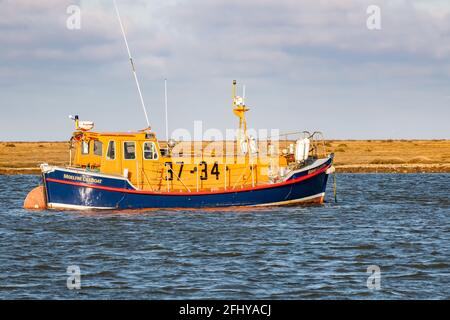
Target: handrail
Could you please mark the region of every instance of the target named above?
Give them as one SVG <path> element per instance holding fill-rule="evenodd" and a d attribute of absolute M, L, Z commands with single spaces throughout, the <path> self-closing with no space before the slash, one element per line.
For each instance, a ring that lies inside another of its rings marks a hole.
<path fill-rule="evenodd" d="M 188 192 L 192 192 L 191 191 L 184 183 L 181 178 L 177 175 L 173 169 L 174 168 L 169 168 L 169 169 L 172 173 L 182 184 L 188 191 Z"/>
<path fill-rule="evenodd" d="M 282 133 L 277 135 L 273 135 L 266 138 L 270 139 L 268 138 L 279 137 L 283 137 L 291 135 L 300 134 L 307 134 L 309 138 L 311 135 L 309 131 L 296 131 L 294 132 Z"/>

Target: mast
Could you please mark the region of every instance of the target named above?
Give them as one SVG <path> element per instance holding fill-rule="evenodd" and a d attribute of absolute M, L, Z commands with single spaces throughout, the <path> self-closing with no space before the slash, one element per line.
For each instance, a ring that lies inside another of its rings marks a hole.
<path fill-rule="evenodd" d="M 239 132 L 238 141 L 240 138 L 241 134 L 243 134 L 245 138 L 246 142 L 248 140 L 247 135 L 247 125 L 245 117 L 245 113 L 250 110 L 246 107 L 244 99 L 241 97 L 236 95 L 236 80 L 233 80 L 232 92 L 233 100 L 233 113 L 237 116 L 239 117 Z M 245 93 L 245 88 L 244 90 L 244 95 Z"/>
<path fill-rule="evenodd" d="M 113 0 L 113 2 L 115 9 L 119 22 L 121 30 L 126 47 L 130 62 L 132 68 L 132 72 L 137 86 L 137 88 L 141 103 L 144 113 L 148 128 L 150 128 L 150 124 L 146 109 L 146 108 L 142 94 L 136 72 L 131 53 L 129 47 L 125 32 L 117 5 L 115 0 Z"/>
<path fill-rule="evenodd" d="M 167 88 L 167 79 L 164 79 L 164 81 L 165 87 L 164 85 L 165 91 L 165 115 L 166 133 L 166 142 L 170 141 L 169 140 L 169 136 L 168 121 L 168 105 Z"/>

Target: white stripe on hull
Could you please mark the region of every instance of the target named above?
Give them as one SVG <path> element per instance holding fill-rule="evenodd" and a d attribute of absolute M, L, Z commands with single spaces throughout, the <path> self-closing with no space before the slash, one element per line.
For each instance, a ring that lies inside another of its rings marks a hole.
<path fill-rule="evenodd" d="M 263 204 L 253 205 L 256 206 L 278 206 L 295 204 L 299 203 L 306 202 L 319 198 L 324 198 L 325 194 L 325 192 L 323 192 L 312 196 L 306 197 L 300 199 L 296 199 L 292 200 L 278 202 Z"/>
<path fill-rule="evenodd" d="M 48 209 L 55 209 L 78 210 L 113 210 L 118 208 L 110 207 L 95 207 L 89 206 L 73 205 L 58 203 L 48 203 Z M 278 202 L 268 203 L 263 204 L 251 205 L 255 207 L 270 206 L 276 206 L 291 205 L 309 201 L 325 197 L 325 192 L 314 195 L 298 199 L 291 200 Z M 156 209 L 154 208 L 142 208 L 145 209 Z M 171 209 L 169 208 L 161 208 L 164 209 Z M 241 207 L 246 207 L 245 205 Z M 185 209 L 190 209 L 189 207 Z M 197 209 L 202 209 L 201 207 Z M 204 208 L 207 209 L 207 207 Z"/>
<path fill-rule="evenodd" d="M 97 207 L 87 206 L 77 205 L 73 205 L 58 203 L 48 203 L 47 207 L 49 208 L 47 209 L 57 209 L 76 210 L 112 210 L 117 208 L 111 207 Z"/>

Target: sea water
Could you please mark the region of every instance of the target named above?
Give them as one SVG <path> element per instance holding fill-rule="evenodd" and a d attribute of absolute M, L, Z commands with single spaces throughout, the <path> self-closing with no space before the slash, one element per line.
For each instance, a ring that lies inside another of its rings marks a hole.
<path fill-rule="evenodd" d="M 450 299 L 450 174 L 337 174 L 338 202 L 334 202 L 330 180 L 325 205 L 302 207 L 285 207 L 243 210 L 206 210 L 127 212 L 26 211 L 21 207 L 27 192 L 40 182 L 38 176 L 0 176 L 0 299 L 184 299 L 207 298 L 230 299 Z"/>

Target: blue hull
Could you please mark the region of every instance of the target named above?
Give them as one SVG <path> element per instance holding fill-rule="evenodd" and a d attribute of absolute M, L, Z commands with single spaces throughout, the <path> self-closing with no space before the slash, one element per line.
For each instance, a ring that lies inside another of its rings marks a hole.
<path fill-rule="evenodd" d="M 108 176 L 82 170 L 74 170 L 54 167 L 50 170 L 43 172 L 48 208 L 85 209 L 139 209 L 162 208 L 204 208 L 265 205 L 284 205 L 302 202 L 313 202 L 322 203 L 325 192 L 328 176 L 327 169 L 331 166 L 332 158 L 317 167 L 294 174 L 285 182 L 248 189 L 229 190 L 220 192 L 212 192 L 170 193 L 141 191 L 134 188 L 126 178 Z"/>

